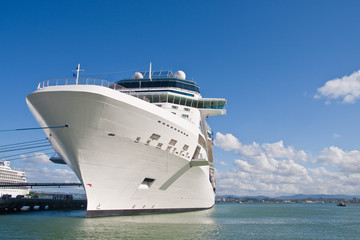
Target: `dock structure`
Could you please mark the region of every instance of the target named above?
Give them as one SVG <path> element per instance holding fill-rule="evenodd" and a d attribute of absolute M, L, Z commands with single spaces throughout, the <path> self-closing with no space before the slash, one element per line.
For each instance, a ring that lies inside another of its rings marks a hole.
<path fill-rule="evenodd" d="M 58 186 L 56 187 L 67 186 L 84 186 L 80 183 L 0 183 L 0 188 L 13 187 L 45 187 L 53 187 Z"/>
<path fill-rule="evenodd" d="M 26 198 L 22 196 L 17 196 L 16 198 L 12 198 L 8 195 L 3 195 L 0 201 L 0 214 L 4 214 L 8 213 L 24 211 L 43 210 L 77 210 L 86 209 L 87 205 L 87 199 L 73 199 L 72 195 L 61 194 L 57 194 L 50 198 Z"/>
<path fill-rule="evenodd" d="M 4 214 L 8 213 L 19 212 L 23 210 L 31 211 L 34 210 L 77 210 L 86 209 L 87 205 L 87 201 L 86 198 L 82 199 L 74 199 L 72 195 L 66 194 L 51 194 L 52 197 L 48 198 L 40 198 L 36 197 L 28 198 L 23 195 L 19 195 L 14 198 L 10 195 L 1 195 L 0 202 L 0 214 Z M 0 188 L 28 187 L 32 188 L 35 187 L 59 187 L 77 186 L 81 187 L 83 185 L 80 183 L 0 183 Z"/>

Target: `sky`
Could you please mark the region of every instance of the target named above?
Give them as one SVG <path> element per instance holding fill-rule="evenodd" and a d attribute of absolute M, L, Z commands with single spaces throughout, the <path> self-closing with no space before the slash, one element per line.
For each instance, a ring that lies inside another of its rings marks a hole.
<path fill-rule="evenodd" d="M 1 130 L 6 130 L 39 126 L 28 109 L 25 100 L 26 96 L 36 90 L 39 81 L 55 78 L 72 77 L 72 72 L 79 62 L 84 70 L 81 76 L 99 78 L 114 81 L 131 76 L 135 71 L 146 70 L 150 60 L 154 70 L 183 70 L 188 78 L 197 82 L 203 97 L 227 98 L 227 115 L 210 117 L 208 121 L 215 135 L 214 150 L 218 195 L 254 196 L 258 195 L 277 196 L 296 194 L 337 194 L 360 195 L 360 127 L 359 99 L 360 95 L 360 29 L 359 1 L 308 0 L 194 1 L 24 1 L 0 1 L 0 90 Z M 41 131 L 28 131 L 0 132 L 0 156 L 11 160 L 12 166 L 27 173 L 28 182 L 76 182 L 77 178 L 67 166 L 53 164 L 48 159 L 52 150 L 42 150 L 13 157 L 11 152 L 1 152 L 1 146 L 20 142 L 46 139 Z"/>

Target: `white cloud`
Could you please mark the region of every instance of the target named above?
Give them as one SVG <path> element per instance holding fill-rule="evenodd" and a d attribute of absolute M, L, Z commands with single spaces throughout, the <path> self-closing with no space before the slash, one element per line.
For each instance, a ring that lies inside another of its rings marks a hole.
<path fill-rule="evenodd" d="M 355 103 L 358 98 L 360 98 L 360 70 L 359 70 L 348 76 L 345 76 L 341 78 L 337 78 L 326 82 L 325 85 L 317 89 L 317 92 L 314 97 L 319 99 L 320 98 L 326 98 L 326 104 L 329 104 L 333 100 L 338 100 L 343 103 Z"/>
<path fill-rule="evenodd" d="M 39 152 L 28 155 L 21 155 L 21 160 L 12 162 L 11 164 L 12 168 L 17 170 L 24 171 L 26 174 L 27 182 L 32 183 L 78 183 L 79 181 L 77 177 L 71 169 L 67 165 L 55 164 L 51 162 L 46 154 Z M 60 188 L 48 187 L 37 187 L 32 189 L 36 191 L 57 192 L 82 192 L 84 189 L 77 187 L 64 187 Z"/>
<path fill-rule="evenodd" d="M 227 151 L 234 150 L 235 150 L 241 147 L 241 143 L 239 142 L 237 138 L 236 138 L 231 134 L 226 134 L 224 135 L 220 133 L 216 133 L 216 139 L 214 140 L 214 144 L 219 147 Z"/>
<path fill-rule="evenodd" d="M 332 137 L 334 139 L 339 138 L 341 136 L 339 134 L 335 133 L 334 133 Z"/>
<path fill-rule="evenodd" d="M 339 148 L 334 146 L 330 146 L 332 147 L 326 148 L 321 152 L 321 153 L 314 161 L 314 163 L 318 163 L 323 164 L 326 166 L 335 166 L 339 168 L 341 172 L 351 173 L 355 173 L 359 172 L 360 174 L 360 152 L 356 150 L 346 152 Z"/>
<path fill-rule="evenodd" d="M 20 155 L 20 157 L 25 161 L 40 164 L 51 164 L 53 163 L 49 160 L 49 156 L 48 156 L 44 153 L 40 152 L 36 152 L 34 153 L 33 153 L 28 156 L 24 155 Z"/>
<path fill-rule="evenodd" d="M 231 134 L 216 133 L 215 145 L 227 151 L 234 151 L 239 158 L 234 160 L 232 169 L 224 172 L 216 171 L 216 175 L 219 194 L 254 195 L 263 195 L 274 196 L 303 193 L 308 194 L 358 194 L 356 187 L 360 179 L 360 151 L 351 151 L 347 152 L 337 147 L 333 147 L 325 148 L 317 157 L 312 157 L 303 150 L 296 150 L 293 146 L 285 147 L 283 141 L 272 143 L 259 144 L 255 142 L 249 145 L 242 144 L 236 137 Z M 313 161 L 306 161 L 311 158 Z"/>
<path fill-rule="evenodd" d="M 228 164 L 226 162 L 222 161 L 218 161 L 219 164 L 223 166 L 228 166 Z"/>
<path fill-rule="evenodd" d="M 26 173 L 28 182 L 38 183 L 42 182 L 51 183 L 60 183 L 77 182 L 79 181 L 75 174 L 73 172 L 67 165 L 59 166 L 52 164 L 52 166 L 45 166 L 40 164 L 36 164 L 30 163 L 24 165 L 20 168 L 17 169 L 24 171 Z"/>

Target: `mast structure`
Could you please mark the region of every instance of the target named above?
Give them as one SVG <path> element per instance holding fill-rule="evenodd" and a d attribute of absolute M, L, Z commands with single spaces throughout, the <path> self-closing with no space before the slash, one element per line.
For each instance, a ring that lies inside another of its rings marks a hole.
<path fill-rule="evenodd" d="M 151 77 L 152 73 L 151 75 L 152 71 L 152 64 L 150 61 L 149 72 L 149 78 L 151 82 L 152 80 L 152 75 Z"/>
<path fill-rule="evenodd" d="M 72 70 L 75 71 L 76 71 L 76 85 L 78 85 L 79 73 L 80 71 L 84 71 L 84 69 L 80 69 L 80 63 L 78 63 L 78 65 L 76 69 L 77 70 Z"/>

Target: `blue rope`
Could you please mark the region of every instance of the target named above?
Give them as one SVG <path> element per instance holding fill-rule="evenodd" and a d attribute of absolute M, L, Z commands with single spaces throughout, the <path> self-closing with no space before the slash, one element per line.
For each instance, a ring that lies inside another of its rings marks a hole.
<path fill-rule="evenodd" d="M 67 125 L 63 125 L 65 126 L 61 126 L 45 127 L 32 128 L 28 128 L 12 129 L 0 130 L 0 133 L 3 132 L 20 131 L 32 130 L 47 129 L 62 128 L 66 128 L 70 126 Z"/>

